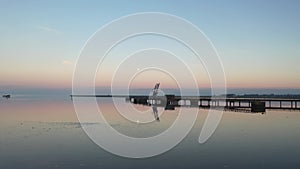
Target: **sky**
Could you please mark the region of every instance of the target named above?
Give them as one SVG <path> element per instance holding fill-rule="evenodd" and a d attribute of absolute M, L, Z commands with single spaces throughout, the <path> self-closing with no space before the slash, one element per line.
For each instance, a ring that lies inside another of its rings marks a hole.
<path fill-rule="evenodd" d="M 77 58 L 86 42 L 98 29 L 110 22 L 123 16 L 141 12 L 160 12 L 172 14 L 188 20 L 202 30 L 214 45 L 223 63 L 228 88 L 300 88 L 300 21 L 300 0 L 267 0 L 263 1 L 257 0 L 246 1 L 230 0 L 190 1 L 162 0 L 144 1 L 146 0 L 118 1 L 64 1 L 48 0 L 42 1 L 0 0 L 0 90 L 4 90 L 16 88 L 31 88 L 60 89 L 72 87 L 72 77 Z M 147 83 L 152 85 L 151 77 L 154 81 L 166 79 L 165 87 L 175 88 L 174 82 L 164 74 L 155 76 L 149 72 L 136 78 L 137 83 L 131 85 L 137 88 L 148 87 Z M 112 81 L 106 80 L 114 73 L 108 69 L 100 71 L 96 78 L 96 87 L 108 87 Z M 200 73 L 196 75 L 200 87 L 209 87 L 209 80 L 204 72 L 203 67 L 199 65 Z M 108 58 L 107 66 L 116 64 L 116 60 Z M 115 55 L 123 55 L 122 47 L 120 51 L 115 51 Z M 127 84 L 118 83 L 125 88 Z M 137 44 L 134 40 L 131 44 Z"/>

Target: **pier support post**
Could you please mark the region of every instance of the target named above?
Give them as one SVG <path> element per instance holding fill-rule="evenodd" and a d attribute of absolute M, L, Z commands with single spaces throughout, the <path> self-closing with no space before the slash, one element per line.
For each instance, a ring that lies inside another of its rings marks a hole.
<path fill-rule="evenodd" d="M 282 108 L 282 101 L 280 101 L 280 108 Z"/>

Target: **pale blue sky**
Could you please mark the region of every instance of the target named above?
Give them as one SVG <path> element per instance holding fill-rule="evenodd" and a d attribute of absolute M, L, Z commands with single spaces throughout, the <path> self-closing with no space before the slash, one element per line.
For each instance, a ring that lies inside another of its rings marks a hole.
<path fill-rule="evenodd" d="M 8 1 L 0 1 L 0 72 L 1 86 L 38 86 L 47 88 L 58 87 L 70 87 L 74 63 L 79 52 L 88 38 L 103 25 L 122 16 L 139 12 L 164 12 L 179 16 L 188 20 L 197 26 L 208 36 L 215 46 L 223 61 L 229 87 L 300 88 L 300 21 L 300 1 L 294 0 L 278 0 L 274 1 L 270 0 L 261 1 L 257 0 L 247 1 L 220 0 L 206 1 L 176 1 L 172 0 L 166 1 L 81 1 L 77 2 L 67 1 Z"/>

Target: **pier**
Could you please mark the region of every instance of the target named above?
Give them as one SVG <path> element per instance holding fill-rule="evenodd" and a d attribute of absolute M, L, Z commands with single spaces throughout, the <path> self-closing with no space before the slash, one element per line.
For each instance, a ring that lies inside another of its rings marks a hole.
<path fill-rule="evenodd" d="M 296 110 L 300 110 L 300 99 L 273 98 L 238 98 L 212 97 L 206 96 L 202 97 L 196 96 L 183 96 L 168 95 L 164 96 L 157 96 L 153 97 L 149 96 L 129 96 L 129 101 L 136 104 L 153 105 L 163 106 L 164 105 L 167 107 L 173 106 L 176 107 L 189 107 L 210 108 L 214 108 L 237 109 L 248 109 L 252 112 L 264 112 L 268 109 L 277 109 Z"/>
<path fill-rule="evenodd" d="M 146 95 L 71 95 L 71 99 L 73 97 L 124 97 L 128 101 L 134 104 L 139 104 L 151 106 L 158 106 L 163 107 L 167 110 L 173 110 L 177 107 L 187 107 L 210 108 L 218 109 L 241 110 L 248 110 L 252 112 L 266 112 L 266 109 L 277 109 L 296 110 L 300 110 L 300 95 L 273 95 L 275 94 L 267 95 L 243 95 L 237 96 L 233 94 L 222 95 L 218 96 L 176 96 L 173 94 L 168 94 L 161 96 L 159 94 L 159 89 L 160 83 L 156 83 L 152 91 L 152 94 L 148 96 Z"/>
<path fill-rule="evenodd" d="M 240 109 L 244 110 L 248 110 L 252 112 L 264 112 L 268 109 L 275 109 L 296 110 L 300 110 L 300 99 L 296 98 L 261 98 L 258 96 L 254 98 L 253 97 L 249 98 L 245 98 L 237 96 L 238 97 L 204 96 L 178 96 L 172 95 L 158 96 L 136 95 L 71 95 L 71 97 L 121 97 L 134 104 L 139 104 L 151 106 L 152 105 L 156 106 L 165 107 L 165 109 L 173 109 L 176 107 L 189 107 L 208 108 L 223 109 L 236 110 Z"/>

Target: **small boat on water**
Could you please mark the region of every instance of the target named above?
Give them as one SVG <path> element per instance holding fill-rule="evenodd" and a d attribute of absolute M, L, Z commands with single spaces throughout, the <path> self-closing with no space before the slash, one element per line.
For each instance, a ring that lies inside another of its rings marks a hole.
<path fill-rule="evenodd" d="M 8 95 L 3 95 L 2 97 L 7 99 L 11 97 L 11 95 L 7 94 Z"/>

